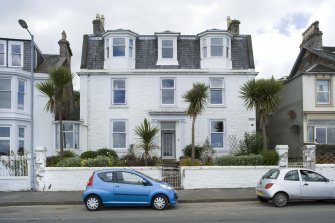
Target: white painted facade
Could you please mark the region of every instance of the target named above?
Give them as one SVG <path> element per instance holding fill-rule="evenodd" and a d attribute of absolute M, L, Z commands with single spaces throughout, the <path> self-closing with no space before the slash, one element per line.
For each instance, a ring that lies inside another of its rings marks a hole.
<path fill-rule="evenodd" d="M 144 118 L 150 120 L 152 124 L 161 128 L 161 123 L 166 122 L 171 122 L 175 123 L 175 150 L 170 158 L 179 159 L 183 154 L 183 150 L 185 146 L 191 144 L 191 119 L 186 116 L 184 112 L 188 105 L 181 96 L 188 90 L 192 88 L 192 84 L 196 82 L 201 82 L 209 84 L 211 78 L 217 78 L 222 79 L 224 84 L 223 95 L 223 105 L 212 105 L 208 104 L 204 112 L 197 118 L 196 123 L 195 139 L 196 144 L 202 144 L 207 138 L 211 139 L 210 128 L 210 124 L 211 120 L 222 120 L 224 124 L 224 146 L 221 148 L 216 148 L 218 155 L 227 154 L 230 150 L 228 137 L 235 136 L 240 139 L 245 132 L 255 130 L 255 111 L 246 111 L 242 100 L 239 96 L 240 87 L 248 80 L 255 77 L 256 73 L 252 71 L 248 72 L 242 71 L 230 71 L 184 70 L 134 70 L 126 72 L 108 71 L 93 71 L 86 72 L 83 69 L 80 73 L 81 96 L 80 101 L 81 107 L 80 116 L 83 123 L 80 130 L 80 149 L 84 151 L 89 149 L 94 150 L 104 147 L 112 148 L 122 155 L 126 154 L 131 144 L 137 144 L 137 138 L 134 133 L 135 126 L 143 122 Z M 126 123 L 126 148 L 113 148 L 112 135 L 112 128 L 111 124 L 115 120 L 124 120 Z M 172 105 L 161 105 L 161 82 L 162 78 L 171 78 L 175 80 L 175 103 Z M 122 105 L 112 105 L 112 79 L 125 79 L 126 87 L 126 104 Z M 159 133 L 157 137 L 157 145 L 161 148 L 161 134 Z M 161 150 L 156 150 L 156 155 L 161 156 Z"/>

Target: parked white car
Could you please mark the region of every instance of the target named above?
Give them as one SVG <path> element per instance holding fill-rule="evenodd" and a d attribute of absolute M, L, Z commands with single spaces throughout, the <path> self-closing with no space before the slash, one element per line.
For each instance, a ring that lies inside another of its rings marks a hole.
<path fill-rule="evenodd" d="M 276 207 L 282 207 L 286 205 L 289 200 L 328 200 L 335 199 L 335 185 L 334 181 L 329 179 L 314 171 L 308 169 L 296 168 L 286 168 L 282 169 L 271 169 L 261 178 L 256 187 L 256 194 L 258 199 L 262 202 L 266 202 L 271 199 L 273 203 Z"/>

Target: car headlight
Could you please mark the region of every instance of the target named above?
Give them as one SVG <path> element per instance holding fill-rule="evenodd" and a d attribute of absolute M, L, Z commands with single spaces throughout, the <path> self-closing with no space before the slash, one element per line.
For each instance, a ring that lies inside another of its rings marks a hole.
<path fill-rule="evenodd" d="M 174 189 L 170 186 L 163 184 L 161 184 L 161 188 L 162 187 L 165 189 L 171 190 Z"/>

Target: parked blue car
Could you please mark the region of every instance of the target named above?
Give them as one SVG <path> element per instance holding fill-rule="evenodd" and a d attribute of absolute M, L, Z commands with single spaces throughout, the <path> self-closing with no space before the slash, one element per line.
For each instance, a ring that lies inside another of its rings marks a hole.
<path fill-rule="evenodd" d="M 152 205 L 157 210 L 163 210 L 169 205 L 174 205 L 177 203 L 178 195 L 174 188 L 164 182 L 159 182 L 144 174 L 134 170 L 126 169 L 107 169 L 103 170 L 95 171 L 89 179 L 86 189 L 82 196 L 85 203 L 86 208 L 91 211 L 97 211 L 101 206 L 122 205 L 141 205 L 148 206 Z"/>

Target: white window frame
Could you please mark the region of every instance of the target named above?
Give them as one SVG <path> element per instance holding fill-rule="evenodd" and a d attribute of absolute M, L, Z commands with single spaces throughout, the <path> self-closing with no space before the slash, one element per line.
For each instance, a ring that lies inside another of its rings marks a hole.
<path fill-rule="evenodd" d="M 209 134 L 210 142 L 211 146 L 215 149 L 223 149 L 225 146 L 225 139 L 226 129 L 225 131 L 226 125 L 225 120 L 221 119 L 212 119 L 214 120 L 209 120 Z M 222 147 L 215 147 L 212 143 L 212 134 L 222 134 Z M 223 124 L 223 132 L 212 132 L 212 122 L 222 122 Z"/>
<path fill-rule="evenodd" d="M 0 67 L 6 67 L 7 65 L 7 42 L 2 40 L 0 40 L 0 44 L 3 44 L 4 46 L 4 57 L 3 64 L 2 66 L 0 62 Z"/>
<path fill-rule="evenodd" d="M 80 141 L 79 137 L 80 125 L 78 122 L 64 121 L 63 122 L 63 145 L 64 149 L 71 149 L 75 150 L 80 148 Z M 73 145 L 69 145 L 72 147 L 66 147 L 68 146 L 64 145 L 65 141 L 65 133 L 68 132 L 72 132 L 72 139 Z M 60 139 L 59 130 L 60 130 L 59 128 L 60 122 L 56 123 L 56 148 L 59 148 L 59 143 Z M 64 125 L 65 124 L 71 124 L 72 126 L 72 130 L 65 130 Z M 76 142 L 78 142 L 77 148 L 75 148 Z M 76 140 L 76 137 L 78 137 L 78 140 Z"/>
<path fill-rule="evenodd" d="M 224 105 L 225 101 L 225 91 L 224 91 L 225 89 L 224 78 L 210 78 L 209 81 L 209 103 L 210 105 Z M 221 95 L 222 93 L 221 97 L 222 99 L 221 103 L 214 103 L 212 104 L 211 101 L 212 96 L 211 94 L 211 90 L 221 90 Z M 214 80 L 220 80 L 222 82 L 222 86 L 220 87 L 212 86 L 212 81 L 216 81 Z"/>
<path fill-rule="evenodd" d="M 10 89 L 8 90 L 1 90 L 0 88 L 0 92 L 9 92 L 10 94 L 9 93 L 10 97 L 10 107 L 8 108 L 1 108 L 0 106 L 0 110 L 3 109 L 8 109 L 8 110 L 12 109 L 12 78 L 6 77 L 0 77 L 0 81 L 4 79 L 9 80 L 10 80 Z"/>
<path fill-rule="evenodd" d="M 23 141 L 23 151 L 26 151 L 26 139 L 25 141 L 26 137 L 26 127 L 24 126 L 18 126 L 17 134 L 18 138 L 18 145 L 17 152 L 20 148 L 20 141 Z M 20 136 L 20 129 L 23 129 L 23 137 Z"/>
<path fill-rule="evenodd" d="M 230 59 L 229 58 L 231 57 L 230 46 L 231 45 L 230 42 L 231 42 L 230 39 L 226 38 L 226 58 Z"/>
<path fill-rule="evenodd" d="M 21 42 L 13 41 L 9 41 L 8 44 L 9 45 L 8 54 L 9 55 L 8 58 L 9 63 L 8 66 L 11 67 L 23 67 L 23 60 L 24 50 L 23 43 Z M 12 59 L 12 46 L 14 45 L 19 45 L 21 48 L 21 61 L 19 66 L 15 66 L 11 63 L 13 62 Z"/>
<path fill-rule="evenodd" d="M 17 90 L 18 94 L 17 95 L 17 106 L 18 110 L 25 110 L 26 94 L 26 81 L 22 79 L 18 79 L 18 84 L 17 88 L 18 86 Z M 19 102 L 19 98 L 20 94 L 23 94 L 23 105 L 20 105 Z M 20 92 L 20 82 L 23 82 L 24 90 L 23 92 Z"/>
<path fill-rule="evenodd" d="M 126 57 L 127 40 L 128 38 L 122 36 L 118 37 L 120 36 L 116 36 L 112 37 L 112 53 L 113 57 L 117 58 L 121 58 Z M 122 55 L 118 56 L 114 55 L 114 47 L 123 47 L 124 49 L 124 55 Z M 123 39 L 124 41 L 124 43 L 122 44 L 116 44 L 114 40 L 116 39 Z"/>
<path fill-rule="evenodd" d="M 158 37 L 158 59 L 156 65 L 179 65 L 177 58 L 177 36 L 171 36 L 167 37 L 166 35 L 165 37 L 161 36 L 163 37 Z M 163 46 L 163 40 L 172 40 L 173 46 L 173 57 L 171 58 L 163 58 L 162 52 Z"/>
<path fill-rule="evenodd" d="M 307 127 L 307 141 L 308 143 L 323 144 L 329 144 L 328 139 L 328 133 L 329 129 L 335 129 L 335 126 L 333 125 L 324 125 L 326 126 L 320 125 L 308 125 Z M 326 132 L 325 137 L 325 143 L 321 143 L 316 141 L 317 139 L 317 129 L 325 129 Z M 311 127 L 312 128 L 313 134 L 313 139 L 310 139 L 309 135 L 309 131 L 308 131 Z"/>
<path fill-rule="evenodd" d="M 332 93 L 332 84 L 331 79 L 316 79 L 315 83 L 316 103 L 318 105 L 329 105 L 331 104 L 332 96 L 331 97 Z M 318 91 L 318 81 L 328 81 L 328 91 Z M 318 93 L 328 93 L 328 102 L 319 102 L 318 99 Z"/>
<path fill-rule="evenodd" d="M 105 59 L 111 58 L 110 57 L 111 54 L 110 49 L 110 43 L 109 38 L 106 38 L 105 41 Z"/>
<path fill-rule="evenodd" d="M 203 58 L 207 58 L 208 54 L 207 48 L 208 50 L 207 43 L 207 39 L 205 38 L 203 39 L 202 40 L 202 56 Z"/>
<path fill-rule="evenodd" d="M 161 78 L 160 81 L 160 89 L 161 95 L 160 99 L 161 105 L 166 106 L 166 105 L 168 106 L 175 105 L 176 103 L 176 80 L 175 78 L 171 78 L 167 77 L 165 78 Z M 163 91 L 166 90 L 173 90 L 173 103 L 163 103 Z M 173 80 L 174 84 L 174 86 L 172 87 L 163 87 L 163 80 Z"/>
<path fill-rule="evenodd" d="M 1 128 L 9 128 L 9 137 L 1 137 L 0 135 L 0 140 L 9 141 L 9 155 L 11 152 L 11 126 L 5 125 L 0 125 Z"/>
<path fill-rule="evenodd" d="M 114 78 L 112 79 L 112 83 L 111 90 L 112 88 L 111 98 L 112 96 L 111 100 L 111 104 L 114 105 L 127 105 L 127 79 L 125 78 Z M 125 103 L 115 103 L 114 100 L 114 91 L 118 91 L 116 90 L 123 90 L 125 91 L 124 102 Z M 117 81 L 123 80 L 125 83 L 125 88 L 115 89 L 114 88 L 114 81 L 118 80 Z"/>
<path fill-rule="evenodd" d="M 127 120 L 123 119 L 115 119 L 111 120 L 111 148 L 116 149 L 125 149 L 127 148 L 128 138 L 128 125 L 127 127 L 128 123 Z M 125 140 L 125 146 L 123 147 L 114 147 L 114 134 L 124 134 Z M 116 122 L 124 122 L 125 128 L 124 132 L 114 132 L 114 123 Z"/>
<path fill-rule="evenodd" d="M 129 49 L 128 56 L 129 58 L 133 58 L 134 56 L 134 45 L 135 41 L 131 38 L 128 38 Z"/>
<path fill-rule="evenodd" d="M 224 57 L 225 52 L 224 51 L 224 38 L 222 37 L 211 37 L 210 40 L 210 53 L 211 57 Z M 220 47 L 222 51 L 222 55 L 213 55 L 212 48 L 214 47 Z M 222 40 L 222 44 L 214 44 L 212 43 L 212 39 L 220 39 Z"/>

